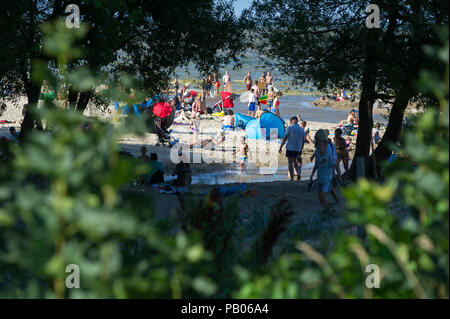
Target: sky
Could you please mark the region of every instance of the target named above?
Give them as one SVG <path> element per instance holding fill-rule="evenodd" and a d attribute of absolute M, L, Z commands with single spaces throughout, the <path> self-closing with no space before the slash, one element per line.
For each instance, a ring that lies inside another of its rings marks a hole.
<path fill-rule="evenodd" d="M 253 0 L 236 0 L 235 5 L 235 11 L 238 16 L 240 15 L 243 10 L 249 7 L 252 1 Z"/>

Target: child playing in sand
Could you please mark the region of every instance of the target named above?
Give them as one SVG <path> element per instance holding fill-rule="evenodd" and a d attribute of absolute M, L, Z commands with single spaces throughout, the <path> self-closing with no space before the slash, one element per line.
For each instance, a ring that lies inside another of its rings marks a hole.
<path fill-rule="evenodd" d="M 234 156 L 238 151 L 239 153 L 240 164 L 240 168 L 241 174 L 244 170 L 245 162 L 247 161 L 247 157 L 251 159 L 251 153 L 247 143 L 246 145 L 246 140 L 244 136 L 241 136 L 240 139 L 240 144 L 237 150 L 236 149 L 233 153 Z"/>
<path fill-rule="evenodd" d="M 318 193 L 320 204 L 324 207 L 328 207 L 329 204 L 326 198 L 326 193 L 331 193 L 337 204 L 340 201 L 332 185 L 333 168 L 335 164 L 333 156 L 330 152 L 327 152 L 328 142 L 325 140 L 317 140 L 317 149 L 315 152 L 315 165 L 310 178 L 310 183 L 312 183 L 313 176 L 317 170 L 317 181 Z"/>
<path fill-rule="evenodd" d="M 339 128 L 338 127 L 335 131 L 335 136 L 333 140 L 335 146 L 337 158 L 336 161 L 336 166 L 339 166 L 342 159 L 345 171 L 346 174 L 348 172 L 348 168 L 349 156 L 347 149 L 346 142 L 344 138 L 342 137 L 343 131 Z"/>

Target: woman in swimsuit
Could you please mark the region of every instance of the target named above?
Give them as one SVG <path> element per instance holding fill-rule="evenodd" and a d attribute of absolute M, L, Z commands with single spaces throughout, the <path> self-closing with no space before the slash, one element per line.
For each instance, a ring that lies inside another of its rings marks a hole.
<path fill-rule="evenodd" d="M 342 130 L 338 127 L 335 131 L 335 136 L 333 140 L 334 140 L 335 147 L 337 160 L 336 161 L 336 165 L 338 168 L 342 159 L 345 171 L 346 174 L 348 171 L 349 155 L 348 153 L 346 140 L 342 137 Z"/>

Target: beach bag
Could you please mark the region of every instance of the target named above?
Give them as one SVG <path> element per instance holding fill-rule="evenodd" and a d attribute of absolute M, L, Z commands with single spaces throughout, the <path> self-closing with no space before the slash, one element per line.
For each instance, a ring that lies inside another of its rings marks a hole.
<path fill-rule="evenodd" d="M 214 112 L 212 108 L 211 107 L 207 107 L 206 110 L 207 114 L 213 114 Z"/>

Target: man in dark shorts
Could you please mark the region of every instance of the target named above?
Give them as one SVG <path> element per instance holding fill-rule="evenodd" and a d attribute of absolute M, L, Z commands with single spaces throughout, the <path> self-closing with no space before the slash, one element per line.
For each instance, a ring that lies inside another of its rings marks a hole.
<path fill-rule="evenodd" d="M 286 156 L 288 159 L 288 164 L 290 176 L 290 180 L 293 181 L 296 174 L 297 180 L 301 180 L 301 170 L 299 170 L 297 159 L 302 152 L 305 133 L 302 127 L 298 123 L 298 118 L 294 116 L 291 118 L 290 123 L 291 124 L 286 130 L 285 135 L 280 146 L 279 152 L 281 153 L 284 145 L 286 144 Z"/>

